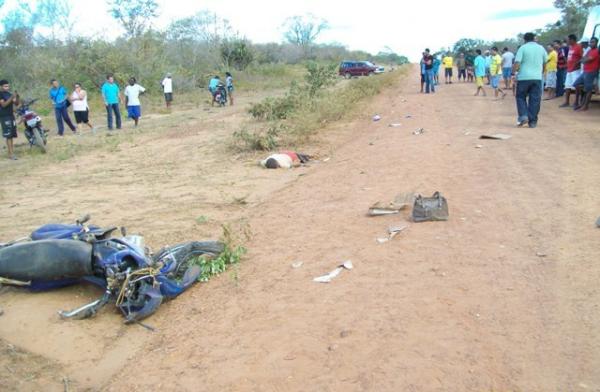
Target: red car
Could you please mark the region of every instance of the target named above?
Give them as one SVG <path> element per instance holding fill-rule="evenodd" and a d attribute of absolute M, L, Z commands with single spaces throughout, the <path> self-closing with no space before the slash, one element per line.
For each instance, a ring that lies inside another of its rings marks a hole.
<path fill-rule="evenodd" d="M 373 64 L 367 61 L 343 61 L 340 65 L 339 71 L 339 75 L 349 78 L 356 76 L 369 76 L 375 74 L 378 68 Z"/>

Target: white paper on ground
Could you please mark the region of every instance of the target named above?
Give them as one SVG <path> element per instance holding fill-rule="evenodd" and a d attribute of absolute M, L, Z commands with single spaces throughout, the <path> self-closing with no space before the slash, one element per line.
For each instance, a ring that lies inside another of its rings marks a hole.
<path fill-rule="evenodd" d="M 337 268 L 325 275 L 323 275 L 313 279 L 314 282 L 325 283 L 329 283 L 332 279 L 336 277 L 340 274 L 342 270 L 346 269 L 349 270 L 353 269 L 353 265 L 351 261 L 349 260 L 347 261 L 346 261 L 342 264 L 337 267 Z"/>

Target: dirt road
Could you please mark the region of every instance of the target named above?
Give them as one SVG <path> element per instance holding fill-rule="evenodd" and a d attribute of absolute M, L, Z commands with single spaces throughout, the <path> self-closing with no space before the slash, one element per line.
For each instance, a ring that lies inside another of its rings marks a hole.
<path fill-rule="evenodd" d="M 6 313 L 0 317 L 0 336 L 5 340 L 0 361 L 0 387 L 21 390 L 41 387 L 61 390 L 65 381 L 75 390 L 377 391 L 600 390 L 599 276 L 600 230 L 593 225 L 600 212 L 600 114 L 596 105 L 589 113 L 577 114 L 558 108 L 558 101 L 544 102 L 538 129 L 514 129 L 515 111 L 513 98 L 502 101 L 472 96 L 474 85 L 442 85 L 436 95 L 420 95 L 414 74 L 404 84 L 372 100 L 370 114 L 379 113 L 383 120 L 373 123 L 369 115 L 329 130 L 325 146 L 333 146 L 331 160 L 294 171 L 263 171 L 250 163 L 229 159 L 218 182 L 205 172 L 202 159 L 193 159 L 194 131 L 164 147 L 164 140 L 143 140 L 146 155 L 172 148 L 169 186 L 149 200 L 155 166 L 140 164 L 135 186 L 124 185 L 126 180 L 102 179 L 100 187 L 125 186 L 117 196 L 107 191 L 107 203 L 96 211 L 108 222 L 123 219 L 151 233 L 151 243 L 193 234 L 214 234 L 216 228 L 197 228 L 192 219 L 207 210 L 222 219 L 246 219 L 253 234 L 247 256 L 239 267 L 169 303 L 148 321 L 157 331 L 121 326 L 118 315 L 107 311 L 95 319 L 79 323 L 62 323 L 51 313 L 59 307 L 73 306 L 95 293 L 90 287 L 36 295 L 10 291 L 0 297 Z M 365 216 L 369 205 L 411 191 L 427 194 L 440 190 L 449 201 L 450 221 L 418 224 L 410 222 L 407 214 L 375 218 Z M 355 266 L 326 285 L 311 280 L 350 258 Z M 144 155 L 127 145 L 110 161 L 126 173 L 134 157 Z M 204 180 L 217 184 L 244 182 L 221 201 L 205 187 Z M 20 205 L 15 216 L 2 216 L 2 228 L 9 227 L 8 219 L 23 216 L 25 223 L 15 225 L 9 235 L 34 224 Z M 376 243 L 390 225 L 406 224 L 410 227 L 387 244 Z M 68 185 L 69 192 L 81 191 L 85 186 L 65 175 L 48 187 L 55 190 Z M 511 133 L 509 141 L 478 140 L 480 133 Z M 127 201 L 141 202 L 142 216 L 126 209 Z M 11 183 L 24 192 L 36 182 L 32 173 L 23 184 Z M 248 195 L 248 205 L 232 204 L 232 196 Z M 301 268 L 292 268 L 291 263 L 303 261 Z M 115 211 L 109 203 L 120 203 Z"/>

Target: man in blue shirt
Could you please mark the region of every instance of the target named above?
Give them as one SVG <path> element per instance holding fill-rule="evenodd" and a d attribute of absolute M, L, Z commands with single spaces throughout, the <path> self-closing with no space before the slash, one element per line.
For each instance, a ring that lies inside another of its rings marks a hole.
<path fill-rule="evenodd" d="M 545 48 L 534 41 L 536 35 L 532 33 L 526 33 L 524 36 L 525 44 L 521 46 L 517 52 L 513 68 L 515 72 L 518 72 L 517 77 L 516 99 L 518 114 L 518 121 L 517 125 L 521 127 L 528 123 L 530 128 L 535 128 L 537 125 L 541 102 L 542 90 L 542 81 L 546 66 L 548 56 Z"/>
<path fill-rule="evenodd" d="M 114 80 L 113 74 L 108 74 L 106 81 L 102 86 L 101 90 L 105 105 L 107 113 L 107 121 L 108 129 L 111 130 L 113 129 L 113 118 L 112 113 L 114 112 L 116 123 L 116 128 L 121 130 L 121 118 L 119 106 L 121 99 L 119 87 Z"/>
<path fill-rule="evenodd" d="M 481 54 L 482 53 L 480 49 L 476 49 L 477 56 L 474 61 L 474 69 L 476 80 L 477 92 L 473 95 L 478 96 L 481 91 L 485 97 L 486 93 L 484 89 L 484 78 L 486 75 L 486 61 Z"/>
<path fill-rule="evenodd" d="M 73 133 L 76 133 L 76 128 L 73 124 L 70 118 L 67 110 L 69 104 L 67 90 L 62 86 L 59 83 L 55 78 L 50 81 L 51 86 L 49 93 L 49 98 L 53 103 L 59 136 L 63 136 L 64 132 L 63 118 Z"/>

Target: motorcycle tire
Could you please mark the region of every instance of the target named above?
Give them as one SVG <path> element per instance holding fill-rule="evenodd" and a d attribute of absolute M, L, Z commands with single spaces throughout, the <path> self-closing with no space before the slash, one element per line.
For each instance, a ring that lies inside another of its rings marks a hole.
<path fill-rule="evenodd" d="M 43 130 L 42 130 L 38 127 L 37 127 L 32 130 L 33 132 L 34 137 L 35 141 L 35 145 L 39 147 L 42 152 L 45 153 L 47 152 L 46 147 L 46 142 L 44 139 L 43 134 Z"/>
<path fill-rule="evenodd" d="M 93 275 L 92 260 L 92 245 L 81 241 L 69 240 L 40 240 L 16 244 L 0 249 L 0 276 L 14 280 L 48 282 L 66 279 L 77 279 Z"/>

